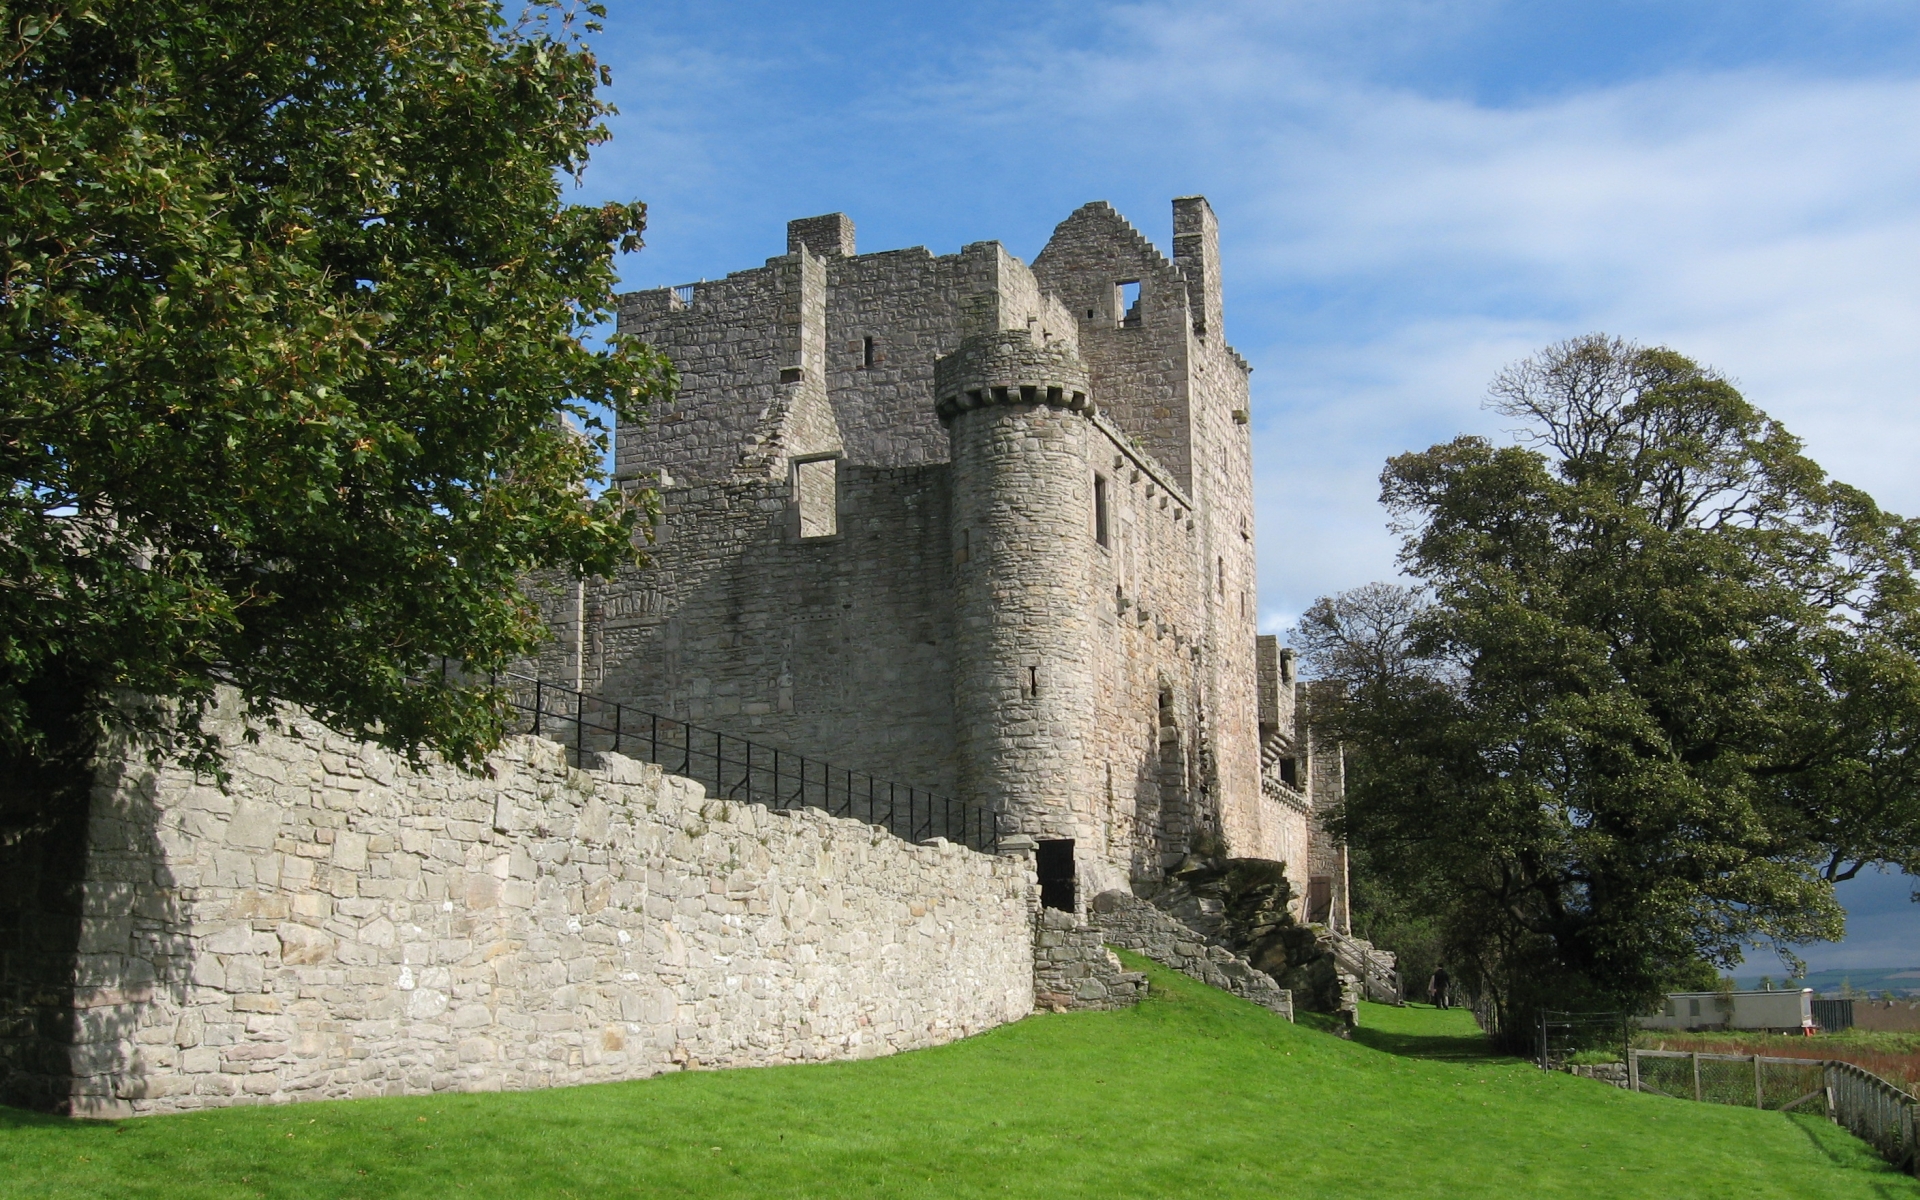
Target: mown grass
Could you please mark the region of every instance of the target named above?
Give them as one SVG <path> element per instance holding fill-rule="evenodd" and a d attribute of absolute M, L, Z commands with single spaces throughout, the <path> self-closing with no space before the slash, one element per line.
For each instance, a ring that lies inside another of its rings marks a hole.
<path fill-rule="evenodd" d="M 1153 998 L 1129 1012 L 1040 1016 L 940 1049 L 859 1063 L 675 1075 L 649 1081 L 518 1094 L 461 1095 L 227 1110 L 120 1122 L 77 1123 L 8 1112 L 0 1123 L 0 1197 L 832 1197 L 1439 1197 L 1920 1198 L 1920 1185 L 1887 1169 L 1860 1144 L 1823 1121 L 1646 1097 L 1486 1055 L 1466 1013 L 1368 1007 L 1354 1042 L 1292 1025 L 1236 999 L 1137 961 L 1152 976 Z"/>

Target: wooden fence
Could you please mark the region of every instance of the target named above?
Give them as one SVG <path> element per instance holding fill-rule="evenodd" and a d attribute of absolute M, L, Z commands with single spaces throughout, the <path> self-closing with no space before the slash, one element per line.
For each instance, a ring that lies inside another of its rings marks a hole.
<path fill-rule="evenodd" d="M 1628 1051 L 1628 1086 L 1632 1090 L 1694 1100 L 1785 1111 L 1804 1110 L 1815 1105 L 1830 1118 L 1873 1146 L 1882 1156 L 1901 1169 L 1920 1174 L 1920 1153 L 1916 1141 L 1916 1114 L 1920 1100 L 1856 1064 L 1835 1060 L 1632 1049 Z"/>

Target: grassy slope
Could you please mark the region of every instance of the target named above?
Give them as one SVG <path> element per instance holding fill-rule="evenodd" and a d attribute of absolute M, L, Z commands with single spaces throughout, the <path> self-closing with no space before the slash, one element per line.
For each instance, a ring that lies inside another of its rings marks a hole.
<path fill-rule="evenodd" d="M 1477 1197 L 1920 1198 L 1920 1184 L 1888 1171 L 1862 1147 L 1823 1121 L 1646 1097 L 1480 1055 L 1465 1014 L 1368 1007 L 1357 1044 L 1291 1025 L 1256 1007 L 1153 968 L 1154 998 L 1131 1012 L 1036 1017 L 948 1047 L 862 1063 L 674 1075 L 649 1081 L 516 1094 L 464 1095 L 241 1109 L 124 1122 L 68 1123 L 0 1110 L 0 1196 L 70 1197 L 685 1196 L 1027 1196 L 1051 1199 L 1150 1196 Z"/>

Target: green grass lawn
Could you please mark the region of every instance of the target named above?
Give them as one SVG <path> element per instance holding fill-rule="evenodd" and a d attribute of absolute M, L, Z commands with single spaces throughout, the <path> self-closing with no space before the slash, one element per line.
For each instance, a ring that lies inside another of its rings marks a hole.
<path fill-rule="evenodd" d="M 1354 1043 L 1285 1022 L 1265 1011 L 1144 963 L 1154 995 L 1132 1012 L 1038 1016 L 947 1047 L 861 1063 L 673 1075 L 639 1082 L 513 1094 L 461 1095 L 239 1109 L 119 1122 L 78 1123 L 0 1110 L 0 1196 L 41 1197 L 789 1197 L 875 1196 L 1164 1197 L 1719 1197 L 1920 1198 L 1920 1183 L 1893 1172 L 1826 1121 L 1640 1096 L 1484 1054 L 1466 1013 L 1368 1006 Z"/>

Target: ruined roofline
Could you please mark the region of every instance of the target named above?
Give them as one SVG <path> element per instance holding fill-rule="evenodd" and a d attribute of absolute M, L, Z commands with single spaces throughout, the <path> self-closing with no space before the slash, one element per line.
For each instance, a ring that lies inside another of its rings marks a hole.
<path fill-rule="evenodd" d="M 1057 224 L 1047 243 L 1029 266 L 1038 274 L 1043 271 L 1042 265 L 1054 240 L 1063 228 L 1082 216 L 1104 219 L 1119 228 L 1123 235 L 1130 238 L 1134 247 L 1149 257 L 1149 265 L 1186 285 L 1192 283 L 1185 268 L 1170 258 L 1146 235 L 1108 201 L 1096 200 L 1082 205 Z M 1225 338 L 1221 329 L 1218 346 L 1244 374 L 1250 375 L 1253 369 L 1245 359 Z M 1184 200 L 1206 200 L 1203 195 L 1174 197 L 1174 203 Z"/>
<path fill-rule="evenodd" d="M 1084 214 L 1094 217 L 1104 217 L 1119 225 L 1126 234 L 1130 235 L 1136 247 L 1150 254 L 1155 265 L 1173 273 L 1184 281 L 1186 277 L 1183 269 L 1163 253 L 1155 243 L 1142 232 L 1126 217 L 1105 200 L 1096 200 L 1084 204 L 1055 226 L 1055 235 L 1063 227 Z M 1044 247 L 1035 260 L 1035 266 L 1047 253 Z M 1050 235 L 1048 246 L 1053 240 Z"/>
<path fill-rule="evenodd" d="M 1030 262 L 1010 252 L 998 238 L 967 243 L 951 254 L 935 254 L 924 245 L 869 252 L 844 254 L 838 248 L 816 253 L 807 238 L 816 225 L 834 217 L 845 221 L 847 249 L 853 247 L 851 220 L 841 212 L 789 221 L 789 252 L 767 258 L 761 266 L 732 271 L 719 278 L 615 293 L 615 312 L 660 308 L 668 312 L 686 312 L 697 308 L 700 289 L 763 271 L 790 260 L 802 249 L 829 262 L 853 262 L 916 254 L 929 264 L 962 258 L 975 247 L 997 247 L 1011 260 L 1037 273 L 1060 229 L 1081 215 L 1104 218 L 1118 227 L 1149 260 L 1150 266 L 1188 284 L 1187 270 L 1166 256 L 1157 245 L 1106 200 L 1095 200 L 1082 205 L 1057 225 L 1047 244 Z M 1252 367 L 1222 335 L 1219 346 L 1242 373 L 1251 375 Z M 1042 285 L 1041 292 L 1057 301 L 1061 298 Z M 1175 197 L 1177 201 L 1205 197 Z"/>

